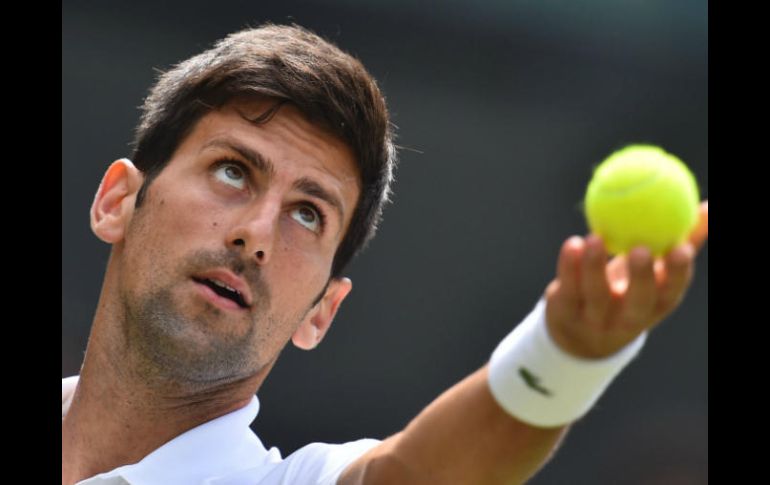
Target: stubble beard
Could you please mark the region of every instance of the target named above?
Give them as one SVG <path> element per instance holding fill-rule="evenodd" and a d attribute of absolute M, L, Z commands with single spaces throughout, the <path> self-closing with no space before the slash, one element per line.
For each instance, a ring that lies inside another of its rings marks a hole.
<path fill-rule="evenodd" d="M 163 287 L 153 288 L 134 298 L 127 294 L 122 297 L 125 317 L 124 334 L 128 354 L 133 357 L 133 369 L 147 383 L 162 386 L 171 384 L 197 388 L 233 382 L 255 374 L 271 361 L 270 351 L 271 333 L 282 326 L 270 312 L 270 295 L 257 270 L 250 272 L 230 253 L 201 251 L 192 255 L 179 273 L 178 282 L 195 272 L 213 267 L 226 267 L 248 280 L 255 299 L 246 316 L 250 321 L 246 330 L 242 330 L 244 322 L 235 320 L 232 325 L 237 328 L 232 332 L 223 331 L 223 321 L 228 313 L 206 302 L 201 305 L 195 304 L 196 313 L 182 311 L 183 305 L 174 298 L 173 283 Z M 160 281 L 160 275 L 151 275 L 144 281 Z"/>
<path fill-rule="evenodd" d="M 172 299 L 170 291 L 166 289 L 146 296 L 136 305 L 127 305 L 126 319 L 127 343 L 132 353 L 138 357 L 138 371 L 148 380 L 194 384 L 220 383 L 236 380 L 259 370 L 260 357 L 253 343 L 256 325 L 251 325 L 243 336 L 216 335 L 207 327 L 209 323 L 199 317 L 191 319 L 186 318 L 177 311 Z"/>

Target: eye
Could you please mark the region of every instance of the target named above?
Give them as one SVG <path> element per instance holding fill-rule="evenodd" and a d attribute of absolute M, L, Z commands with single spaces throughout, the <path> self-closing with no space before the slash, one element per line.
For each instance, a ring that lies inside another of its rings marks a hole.
<path fill-rule="evenodd" d="M 292 218 L 308 229 L 319 234 L 322 227 L 322 221 L 323 221 L 321 213 L 316 209 L 314 207 L 305 205 L 292 209 L 291 214 Z"/>
<path fill-rule="evenodd" d="M 245 189 L 246 179 L 246 175 L 243 169 L 237 164 L 230 162 L 224 162 L 215 168 L 214 174 L 217 179 L 222 182 L 240 190 Z"/>

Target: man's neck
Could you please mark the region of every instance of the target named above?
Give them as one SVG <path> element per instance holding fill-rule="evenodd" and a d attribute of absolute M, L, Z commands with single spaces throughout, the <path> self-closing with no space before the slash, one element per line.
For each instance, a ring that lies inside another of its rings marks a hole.
<path fill-rule="evenodd" d="M 153 451 L 179 435 L 201 424 L 246 406 L 269 371 L 269 368 L 248 379 L 206 390 L 192 390 L 171 382 L 166 386 L 149 386 L 135 373 L 130 372 L 131 362 L 106 350 L 99 338 L 96 321 L 78 384 L 67 413 L 62 422 L 62 484 L 71 484 L 124 465 L 136 463 Z"/>

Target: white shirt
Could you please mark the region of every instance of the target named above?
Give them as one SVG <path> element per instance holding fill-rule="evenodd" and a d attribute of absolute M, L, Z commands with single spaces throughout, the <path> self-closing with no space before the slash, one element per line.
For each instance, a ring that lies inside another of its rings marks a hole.
<path fill-rule="evenodd" d="M 267 450 L 249 426 L 259 412 L 259 399 L 255 396 L 247 406 L 200 425 L 176 437 L 134 464 L 126 465 L 81 481 L 76 485 L 199 485 L 302 485 L 306 484 L 335 485 L 339 476 L 347 466 L 367 451 L 379 444 L 380 440 L 364 439 L 342 444 L 312 443 L 296 451 L 284 460 L 276 447 Z M 62 379 L 62 416 L 66 414 L 77 384 L 78 376 Z"/>

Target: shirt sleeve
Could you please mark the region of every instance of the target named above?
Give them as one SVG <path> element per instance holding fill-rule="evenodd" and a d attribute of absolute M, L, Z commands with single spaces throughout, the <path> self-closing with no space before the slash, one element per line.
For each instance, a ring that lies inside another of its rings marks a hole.
<path fill-rule="evenodd" d="M 380 444 L 380 440 L 368 438 L 342 444 L 312 443 L 299 449 L 287 457 L 268 474 L 260 484 L 301 485 L 335 485 L 342 472 L 354 461 L 368 451 Z"/>

